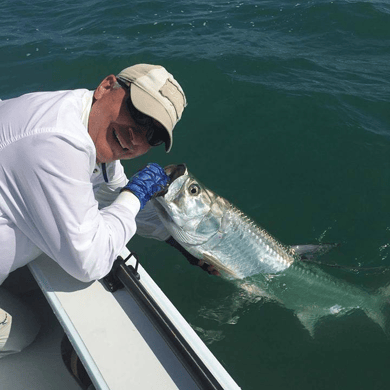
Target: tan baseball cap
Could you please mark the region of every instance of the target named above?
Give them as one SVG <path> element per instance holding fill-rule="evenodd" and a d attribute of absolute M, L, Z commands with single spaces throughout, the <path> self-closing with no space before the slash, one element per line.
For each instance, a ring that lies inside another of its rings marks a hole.
<path fill-rule="evenodd" d="M 169 138 L 165 145 L 165 149 L 167 153 L 171 150 L 173 142 L 173 130 L 176 124 L 180 120 L 183 111 L 187 104 L 185 95 L 180 85 L 168 71 L 164 67 L 157 65 L 143 64 L 139 64 L 127 68 L 121 71 L 116 77 L 129 86 L 131 83 L 130 94 L 131 100 L 136 109 L 160 122 L 168 132 Z"/>

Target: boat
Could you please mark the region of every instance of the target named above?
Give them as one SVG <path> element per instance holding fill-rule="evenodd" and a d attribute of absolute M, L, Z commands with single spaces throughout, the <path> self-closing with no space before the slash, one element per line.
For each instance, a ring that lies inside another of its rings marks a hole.
<path fill-rule="evenodd" d="M 44 254 L 8 278 L 3 286 L 25 299 L 40 316 L 41 329 L 35 341 L 20 353 L 4 357 L 0 362 L 1 390 L 79 390 L 86 383 L 80 382 L 80 376 L 69 372 L 75 369 L 65 358 L 67 351 L 71 351 L 77 358 L 93 388 L 98 390 L 209 389 L 239 390 L 239 386 L 144 269 L 135 256 L 125 247 L 108 276 L 102 280 L 86 283 L 76 280 L 59 267 L 57 263 Z"/>

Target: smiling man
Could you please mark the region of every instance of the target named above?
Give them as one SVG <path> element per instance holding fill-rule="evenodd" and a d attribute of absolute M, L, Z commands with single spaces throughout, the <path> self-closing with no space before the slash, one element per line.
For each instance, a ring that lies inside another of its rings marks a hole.
<path fill-rule="evenodd" d="M 180 86 L 164 68 L 151 65 L 142 65 L 128 68 L 119 73 L 116 77 L 112 75 L 105 78 L 94 93 L 94 100 L 89 118 L 89 133 L 97 148 L 97 162 L 108 162 L 121 159 L 130 159 L 145 153 L 152 147 L 164 143 L 167 153 L 172 148 L 172 133 L 174 126 L 181 117 L 186 101 L 184 94 Z"/>
<path fill-rule="evenodd" d="M 144 236 L 164 240 L 169 236 L 152 210 L 145 206 L 152 195 L 166 185 L 168 180 L 163 169 L 156 164 L 150 164 L 128 180 L 119 160 L 135 158 L 144 154 L 153 147 L 164 144 L 167 152 L 172 148 L 174 126 L 179 121 L 186 104 L 184 92 L 173 76 L 160 66 L 140 64 L 125 69 L 116 76 L 107 76 L 94 92 L 84 89 L 65 91 L 32 93 L 0 102 L 0 286 L 11 272 L 27 264 L 42 253 L 46 253 L 73 277 L 86 282 L 102 278 L 109 272 L 115 259 L 137 230 Z M 21 349 L 32 340 L 37 330 L 31 315 L 27 314 L 28 320 L 20 314 L 21 305 L 5 291 L 0 288 L 0 357 Z"/>
<path fill-rule="evenodd" d="M 168 182 L 163 170 L 155 164 L 145 168 L 144 172 L 133 178 L 129 184 L 119 160 L 135 158 L 146 153 L 151 147 L 163 144 L 168 152 L 172 145 L 172 132 L 186 105 L 186 99 L 182 89 L 173 76 L 160 66 L 140 64 L 125 69 L 116 76 L 107 76 L 94 92 L 83 89 L 68 91 L 33 93 L 0 102 L 0 245 L 0 285 L 10 272 L 26 264 L 43 252 L 47 254 L 71 275 L 84 282 L 99 279 L 109 272 L 115 259 L 137 230 L 142 234 L 144 224 L 146 235 L 162 240 L 168 238 L 159 232 L 159 223 L 146 212 L 145 223 L 141 216 L 136 224 L 135 217 L 153 194 Z"/>

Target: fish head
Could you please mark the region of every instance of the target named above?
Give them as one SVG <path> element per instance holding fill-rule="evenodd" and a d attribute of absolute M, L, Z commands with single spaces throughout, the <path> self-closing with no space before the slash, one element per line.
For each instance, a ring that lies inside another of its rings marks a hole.
<path fill-rule="evenodd" d="M 184 164 L 178 165 L 171 165 L 165 168 L 166 173 L 170 179 L 170 183 L 168 189 L 153 200 L 156 209 L 162 222 L 174 238 L 181 244 L 186 247 L 200 245 L 208 240 L 217 233 L 220 227 L 223 216 L 223 199 L 219 197 L 203 185 L 189 172 Z"/>

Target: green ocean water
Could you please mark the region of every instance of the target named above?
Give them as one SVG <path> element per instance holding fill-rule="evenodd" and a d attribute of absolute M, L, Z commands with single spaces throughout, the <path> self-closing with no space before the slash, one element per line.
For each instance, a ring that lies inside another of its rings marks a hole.
<path fill-rule="evenodd" d="M 287 245 L 336 241 L 340 246 L 320 260 L 329 263 L 355 268 L 354 272 L 322 266 L 330 274 L 373 292 L 390 283 L 390 272 L 378 267 L 390 267 L 390 75 L 390 3 L 386 1 L 204 1 L 200 0 L 158 1 L 23 1 L 0 1 L 2 20 L 0 27 L 0 98 L 5 99 L 28 92 L 86 87 L 92 89 L 107 75 L 135 63 L 143 62 L 161 64 L 171 71 L 184 88 L 189 104 L 176 129 L 173 150 L 169 155 L 158 149 L 139 159 L 124 163 L 129 175 L 152 160 L 163 165 L 184 162 L 204 184 L 233 203 L 282 242 Z M 128 246 L 139 255 L 142 264 L 243 389 L 390 389 L 390 343 L 379 327 L 358 311 L 344 317 L 334 317 L 322 321 L 313 340 L 293 313 L 275 303 L 248 297 L 231 282 L 210 276 L 191 266 L 167 245 L 137 237 Z"/>

